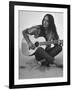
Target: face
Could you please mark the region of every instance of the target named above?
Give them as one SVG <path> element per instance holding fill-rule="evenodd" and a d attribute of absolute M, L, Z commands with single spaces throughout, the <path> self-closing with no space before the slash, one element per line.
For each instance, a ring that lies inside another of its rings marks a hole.
<path fill-rule="evenodd" d="M 49 25 L 49 20 L 48 16 L 45 16 L 44 19 L 43 23 L 43 27 L 47 28 Z"/>

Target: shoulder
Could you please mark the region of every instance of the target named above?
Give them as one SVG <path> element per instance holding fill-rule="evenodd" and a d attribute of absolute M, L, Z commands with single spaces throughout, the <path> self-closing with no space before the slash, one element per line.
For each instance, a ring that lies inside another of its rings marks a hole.
<path fill-rule="evenodd" d="M 42 25 L 35 25 L 37 26 L 33 26 L 31 27 L 37 29 L 35 30 L 41 29 Z"/>
<path fill-rule="evenodd" d="M 38 34 L 41 30 L 42 25 L 36 25 L 31 27 L 25 29 L 25 30 L 22 31 L 29 34 L 33 34 L 37 32 Z"/>

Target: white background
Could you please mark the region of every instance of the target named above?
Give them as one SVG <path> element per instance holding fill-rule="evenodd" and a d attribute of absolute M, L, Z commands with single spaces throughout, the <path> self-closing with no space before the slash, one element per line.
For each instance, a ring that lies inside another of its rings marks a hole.
<path fill-rule="evenodd" d="M 9 82 L 8 84 L 9 80 L 8 82 L 9 78 L 9 0 L 1 0 L 0 3 L 0 42 L 1 40 L 0 47 L 0 89 L 3 90 L 8 90 L 9 89 L 8 86 Z M 20 0 L 23 1 L 27 1 L 31 2 L 31 1 L 35 2 L 48 3 L 63 4 L 70 4 L 71 6 L 71 14 L 72 12 L 72 0 Z M 59 90 L 57 89 L 65 90 L 63 89 L 68 90 L 68 89 L 71 90 L 72 89 L 72 85 L 68 86 L 61 86 L 47 87 L 33 88 L 28 88 L 24 90 L 41 90 L 39 89 L 45 90 L 43 89 L 47 90 L 49 90 L 47 89 L 54 90 L 52 89 Z M 72 19 L 71 20 L 72 22 Z M 71 67 L 72 69 L 72 66 Z"/>

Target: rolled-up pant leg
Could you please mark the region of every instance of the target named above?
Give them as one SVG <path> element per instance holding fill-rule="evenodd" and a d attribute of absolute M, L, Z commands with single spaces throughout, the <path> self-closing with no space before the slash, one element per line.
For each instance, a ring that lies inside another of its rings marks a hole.
<path fill-rule="evenodd" d="M 36 60 L 41 61 L 39 60 L 46 59 L 46 63 L 52 63 L 54 59 L 54 58 L 47 53 L 43 48 L 39 47 L 36 51 L 35 54 Z"/>
<path fill-rule="evenodd" d="M 50 49 L 45 48 L 47 49 L 45 50 L 50 56 L 54 57 L 59 54 L 62 50 L 62 46 L 60 45 L 56 45 L 56 46 Z"/>

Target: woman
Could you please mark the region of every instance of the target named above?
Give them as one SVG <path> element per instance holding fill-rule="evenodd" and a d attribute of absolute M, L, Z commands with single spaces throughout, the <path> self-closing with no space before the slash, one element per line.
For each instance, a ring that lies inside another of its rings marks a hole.
<path fill-rule="evenodd" d="M 42 25 L 40 25 L 34 26 L 23 31 L 23 35 L 27 42 L 29 46 L 29 48 L 30 48 L 34 49 L 35 47 L 32 43 L 28 36 L 28 34 L 33 35 L 37 38 L 38 37 L 43 37 L 47 40 L 45 41 L 59 40 L 59 37 L 56 30 L 56 26 L 55 25 L 53 16 L 49 14 L 46 14 L 43 19 L 42 21 Z M 49 65 L 54 63 L 54 57 L 59 54 L 62 50 L 62 48 L 61 43 L 56 43 L 58 44 L 54 44 L 54 47 L 51 47 L 51 45 L 47 45 L 45 51 L 43 48 L 39 47 L 34 54 L 36 58 L 37 61 L 41 62 L 41 65 L 49 66 Z"/>

